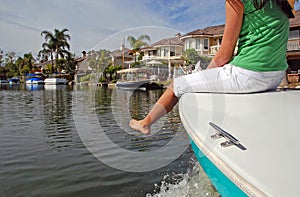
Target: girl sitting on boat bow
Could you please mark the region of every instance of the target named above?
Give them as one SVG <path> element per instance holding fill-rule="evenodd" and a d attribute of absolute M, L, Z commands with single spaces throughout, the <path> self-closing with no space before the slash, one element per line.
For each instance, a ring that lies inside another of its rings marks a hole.
<path fill-rule="evenodd" d="M 294 0 L 226 0 L 225 8 L 226 10 L 226 17 L 224 33 L 220 49 L 206 69 L 202 71 L 181 77 L 175 78 L 173 82 L 159 99 L 145 118 L 139 121 L 132 119 L 129 124 L 131 128 L 138 130 L 145 134 L 150 134 L 150 128 L 153 123 L 166 114 L 174 107 L 178 100 L 184 93 L 195 92 L 236 93 L 250 93 L 276 89 L 284 76 L 288 66 L 286 58 L 286 49 L 289 32 L 289 18 L 294 17 L 293 9 L 294 5 Z M 237 40 L 238 42 L 238 49 L 237 54 L 233 56 Z"/>

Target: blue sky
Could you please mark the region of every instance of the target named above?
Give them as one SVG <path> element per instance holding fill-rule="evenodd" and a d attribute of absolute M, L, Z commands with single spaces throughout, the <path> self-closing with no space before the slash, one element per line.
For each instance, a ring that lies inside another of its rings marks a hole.
<path fill-rule="evenodd" d="M 184 33 L 212 25 L 223 24 L 225 21 L 224 0 L 215 0 L 211 1 L 205 0 L 12 0 L 0 0 L 0 49 L 5 50 L 15 51 L 19 54 L 30 52 L 37 53 L 41 48 L 43 40 L 40 34 L 42 30 L 48 30 L 53 32 L 54 28 L 60 29 L 67 28 L 71 37 L 71 50 L 79 55 L 82 50 L 87 50 L 104 48 L 111 50 L 119 48 L 124 39 L 129 35 L 138 36 L 142 34 L 146 34 L 150 36 L 152 43 L 164 38 L 174 36 L 177 32 Z M 131 46 L 125 42 L 127 48 Z M 299 3 L 295 6 L 300 9 Z"/>

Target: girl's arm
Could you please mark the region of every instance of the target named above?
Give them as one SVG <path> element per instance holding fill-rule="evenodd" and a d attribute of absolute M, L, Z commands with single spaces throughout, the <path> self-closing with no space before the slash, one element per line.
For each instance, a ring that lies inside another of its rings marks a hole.
<path fill-rule="evenodd" d="M 225 4 L 226 12 L 226 17 L 224 33 L 221 45 L 219 50 L 207 68 L 223 67 L 221 66 L 223 66 L 230 61 L 233 55 L 236 44 L 241 30 L 243 19 L 244 8 L 244 4 L 239 0 L 226 0 L 226 6 Z"/>

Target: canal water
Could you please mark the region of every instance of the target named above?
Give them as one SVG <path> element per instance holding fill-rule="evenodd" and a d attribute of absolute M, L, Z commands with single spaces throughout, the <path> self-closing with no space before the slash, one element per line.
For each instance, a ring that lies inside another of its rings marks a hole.
<path fill-rule="evenodd" d="M 91 86 L 28 86 L 22 85 L 1 85 L 0 98 L 0 196 L 120 196 L 124 197 L 157 196 L 219 196 L 211 185 L 203 171 L 195 159 L 189 144 L 188 138 L 181 124 L 177 106 L 170 114 L 154 125 L 150 136 L 144 136 L 128 128 L 128 122 L 131 117 L 138 118 L 143 118 L 164 90 L 137 91 L 122 90 Z"/>

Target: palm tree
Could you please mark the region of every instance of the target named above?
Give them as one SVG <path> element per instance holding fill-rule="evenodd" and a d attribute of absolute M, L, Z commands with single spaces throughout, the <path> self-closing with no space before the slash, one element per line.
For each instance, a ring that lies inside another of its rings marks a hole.
<path fill-rule="evenodd" d="M 59 55 L 62 58 L 66 57 L 64 56 L 69 56 L 70 54 L 69 49 L 70 51 L 70 45 L 67 41 L 71 39 L 70 35 L 64 33 L 68 31 L 68 29 L 64 29 L 61 31 L 55 29 L 55 34 L 54 34 L 57 40 L 57 44 L 55 49 L 56 49 L 56 56 L 57 60 Z"/>
<path fill-rule="evenodd" d="M 18 58 L 16 62 L 16 66 L 17 70 L 15 72 L 16 75 L 25 74 L 32 72 L 32 70 L 34 66 L 34 59 L 31 53 L 28 53 L 23 55 L 23 58 L 21 57 Z"/>
<path fill-rule="evenodd" d="M 148 35 L 142 34 L 144 35 L 141 35 L 137 38 L 136 38 L 133 36 L 128 36 L 127 39 L 128 43 L 129 41 L 131 48 L 132 46 L 132 51 L 135 57 L 135 62 L 136 60 L 136 55 L 139 51 L 141 47 L 148 46 L 148 42 L 150 42 L 150 37 Z"/>
<path fill-rule="evenodd" d="M 41 57 L 42 62 L 43 61 L 47 61 L 49 57 L 49 55 L 53 66 L 53 50 L 54 46 L 53 48 L 50 43 L 46 43 L 46 42 L 42 44 L 42 47 L 43 49 L 39 51 L 38 56 Z"/>
<path fill-rule="evenodd" d="M 67 29 L 60 30 L 56 29 L 55 28 L 54 33 L 47 31 L 46 30 L 41 33 L 41 36 L 44 36 L 45 40 L 45 44 L 44 42 L 42 45 L 44 52 L 49 53 L 51 57 L 52 61 L 52 68 L 53 66 L 53 53 L 55 56 L 55 60 L 57 65 L 57 61 L 59 58 L 64 58 L 70 54 L 69 49 L 70 51 L 70 45 L 68 42 L 70 39 L 70 35 L 66 34 L 69 30 Z"/>

